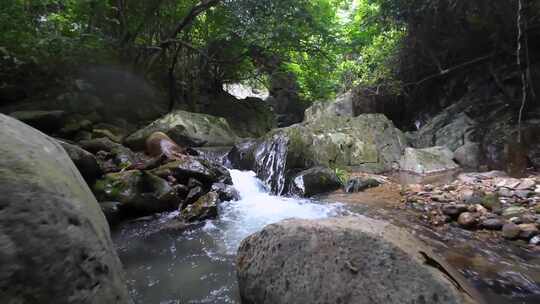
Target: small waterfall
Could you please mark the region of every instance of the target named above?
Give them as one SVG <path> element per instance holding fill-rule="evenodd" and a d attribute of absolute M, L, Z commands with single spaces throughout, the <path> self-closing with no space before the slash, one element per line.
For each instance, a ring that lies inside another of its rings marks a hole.
<path fill-rule="evenodd" d="M 256 153 L 255 159 L 256 159 L 255 169 L 258 177 L 262 179 L 265 184 L 269 186 L 272 193 L 278 195 L 284 194 L 286 186 L 286 174 L 287 156 L 289 139 L 283 134 L 280 132 L 273 135 L 271 139 L 267 140 L 261 144 Z"/>

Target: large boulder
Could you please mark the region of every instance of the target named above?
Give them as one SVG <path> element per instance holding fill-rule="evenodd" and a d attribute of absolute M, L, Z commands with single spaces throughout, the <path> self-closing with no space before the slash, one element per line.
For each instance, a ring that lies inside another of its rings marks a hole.
<path fill-rule="evenodd" d="M 410 148 L 406 148 L 405 152 L 400 161 L 400 170 L 423 175 L 455 170 L 460 167 L 453 161 L 454 155 L 447 147 L 432 147 L 430 148 L 420 149 Z"/>
<path fill-rule="evenodd" d="M 253 139 L 248 139 L 235 145 L 229 152 L 226 157 L 227 164 L 233 168 L 241 170 L 254 170 L 256 161 L 255 156 L 255 152 L 261 141 Z"/>
<path fill-rule="evenodd" d="M 480 168 L 481 162 L 481 146 L 479 143 L 467 142 L 462 146 L 457 149 L 454 154 L 454 158 L 458 164 L 465 168 L 476 169 Z"/>
<path fill-rule="evenodd" d="M 169 136 L 172 140 L 181 145 L 186 146 L 233 146 L 239 139 L 231 128 L 226 120 L 222 118 L 204 114 L 194 113 L 179 110 L 168 114 L 161 118 L 153 122 L 144 128 L 136 132 L 125 139 L 125 144 L 129 147 L 136 150 L 143 150 L 144 148 L 146 139 L 152 134 L 156 132 L 162 132 Z"/>
<path fill-rule="evenodd" d="M 255 152 L 257 173 L 272 189 L 276 193 L 282 193 L 285 188 L 286 174 L 296 172 L 315 166 L 338 167 L 346 167 L 373 172 L 384 172 L 397 168 L 400 157 L 406 143 L 403 133 L 395 127 L 391 121 L 381 114 L 364 114 L 354 118 L 337 116 L 331 117 L 322 117 L 318 120 L 306 122 L 286 128 L 276 130 L 268 134 Z"/>
<path fill-rule="evenodd" d="M 310 197 L 318 194 L 330 192 L 339 189 L 342 185 L 342 184 L 335 172 L 328 168 L 319 166 L 301 172 L 294 176 L 291 182 L 290 189 L 290 193 L 304 197 Z"/>
<path fill-rule="evenodd" d="M 291 219 L 267 226 L 261 231 L 243 240 L 238 251 L 237 264 L 237 272 L 242 303 L 247 304 L 293 303 L 297 304 L 340 303 L 368 304 L 419 303 L 474 303 L 462 290 L 473 293 L 460 274 L 448 267 L 426 246 L 411 235 L 392 225 L 363 217 L 347 217 L 322 220 L 305 220 Z"/>
<path fill-rule="evenodd" d="M 2 194 L 0 201 L 0 273 L 0 303 L 125 303 L 129 302 L 120 262 L 114 249 L 106 220 L 89 188 L 64 150 L 55 140 L 14 119 L 0 114 L 0 190 Z"/>

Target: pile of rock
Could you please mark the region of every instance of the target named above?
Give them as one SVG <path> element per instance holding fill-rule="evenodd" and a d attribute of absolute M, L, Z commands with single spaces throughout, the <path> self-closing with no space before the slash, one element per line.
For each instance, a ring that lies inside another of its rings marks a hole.
<path fill-rule="evenodd" d="M 477 229 L 499 231 L 505 239 L 521 239 L 536 245 L 540 243 L 539 231 L 540 225 L 540 177 L 533 175 L 527 178 L 520 179 L 508 177 L 504 172 L 493 171 L 485 173 L 468 173 L 459 175 L 457 180 L 450 184 L 437 186 L 427 185 L 410 185 L 404 189 L 404 200 L 407 206 L 422 210 L 428 214 L 422 215 L 434 225 L 442 225 L 446 223 L 456 222 L 461 228 L 473 230 Z"/>

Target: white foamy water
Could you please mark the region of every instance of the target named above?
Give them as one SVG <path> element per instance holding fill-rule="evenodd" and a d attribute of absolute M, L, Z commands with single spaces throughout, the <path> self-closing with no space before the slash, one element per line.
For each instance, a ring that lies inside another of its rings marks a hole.
<path fill-rule="evenodd" d="M 228 254 L 234 254 L 242 239 L 270 224 L 289 218 L 314 219 L 324 218 L 337 215 L 343 212 L 341 204 L 319 204 L 307 199 L 289 198 L 270 195 L 268 190 L 256 176 L 254 172 L 246 172 L 235 170 L 230 170 L 235 188 L 240 192 L 241 200 L 226 203 L 222 205 L 219 219 L 216 224 L 206 227 L 210 230 L 216 230 L 221 234 L 220 238 L 224 241 L 225 249 Z"/>
<path fill-rule="evenodd" d="M 236 251 L 242 239 L 270 224 L 289 218 L 317 219 L 345 213 L 343 206 L 339 204 L 324 204 L 304 199 L 287 198 L 270 195 L 268 190 L 253 172 L 243 172 L 236 170 L 230 170 L 234 185 L 240 194 L 241 200 L 221 204 L 218 219 L 207 222 L 204 227 L 176 234 L 167 232 L 153 233 L 154 227 L 162 225 L 179 213 L 165 214 L 152 222 L 137 222 L 127 225 L 114 233 L 113 237 L 127 274 L 130 291 L 135 303 L 178 303 L 205 304 L 239 303 L 239 298 L 234 264 Z"/>

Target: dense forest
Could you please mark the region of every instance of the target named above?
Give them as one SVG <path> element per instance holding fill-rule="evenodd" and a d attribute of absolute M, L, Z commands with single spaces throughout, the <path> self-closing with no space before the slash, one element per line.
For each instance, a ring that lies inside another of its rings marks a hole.
<path fill-rule="evenodd" d="M 0 193 L 0 303 L 242 303 L 247 304 L 328 303 L 538 303 L 540 299 L 540 1 L 528 0 L 2 0 L 0 7 Z"/>

